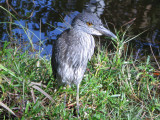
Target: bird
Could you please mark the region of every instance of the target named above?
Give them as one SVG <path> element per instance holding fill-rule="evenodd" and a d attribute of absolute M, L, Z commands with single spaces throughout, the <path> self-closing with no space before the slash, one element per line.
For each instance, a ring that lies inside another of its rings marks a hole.
<path fill-rule="evenodd" d="M 79 117 L 79 86 L 83 78 L 87 65 L 88 61 L 90 61 L 92 56 L 94 53 L 95 43 L 94 36 L 99 36 L 104 35 L 117 39 L 116 35 L 111 32 L 111 31 L 104 27 L 101 20 L 95 13 L 87 12 L 83 12 L 81 13 L 80 13 L 72 20 L 71 27 L 64 31 L 53 44 L 52 52 L 51 63 L 53 74 L 53 75 L 56 79 L 58 83 L 58 85 L 66 85 L 70 86 L 73 84 L 75 84 L 77 88 L 76 99 L 77 111 Z"/>

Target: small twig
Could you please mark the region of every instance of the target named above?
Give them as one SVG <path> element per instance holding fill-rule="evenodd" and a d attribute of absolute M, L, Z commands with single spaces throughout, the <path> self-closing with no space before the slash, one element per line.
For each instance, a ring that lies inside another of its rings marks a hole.
<path fill-rule="evenodd" d="M 6 5 L 7 3 L 8 7 L 12 9 L 12 11 L 20 17 L 24 19 L 27 19 L 33 16 L 34 9 L 31 13 L 30 16 L 26 17 L 19 15 L 15 10 L 8 2 L 8 0 L 6 0 Z M 33 1 L 34 7 L 35 5 L 34 0 Z"/>
<path fill-rule="evenodd" d="M 131 23 L 137 19 L 135 18 L 133 18 L 133 19 L 126 23 L 121 26 L 122 29 L 123 26 L 127 26 L 126 25 Z"/>
<path fill-rule="evenodd" d="M 13 37 L 12 32 L 12 23 L 11 25 L 12 21 L 12 18 L 10 14 L 9 15 L 9 22 L 10 20 L 9 27 L 9 34 L 11 39 L 9 40 L 12 41 L 13 39 L 13 38 L 12 35 Z M 8 8 L 8 12 L 10 7 L 8 1 L 9 0 L 6 0 L 6 1 Z"/>
<path fill-rule="evenodd" d="M 159 70 L 160 68 L 159 64 L 153 52 L 153 50 L 151 46 L 152 45 L 149 45 L 153 56 L 155 60 Z"/>
<path fill-rule="evenodd" d="M 38 82 L 32 82 L 31 81 L 30 86 L 34 85 L 39 86 L 46 88 L 48 88 L 46 86 L 41 83 L 43 82 L 36 83 Z"/>
<path fill-rule="evenodd" d="M 44 95 L 50 100 L 53 102 L 54 102 L 54 101 L 51 96 L 39 87 L 35 85 L 28 85 L 39 91 Z"/>
<path fill-rule="evenodd" d="M 15 116 L 17 117 L 17 116 L 10 108 L 0 101 L 0 106 L 1 106 L 7 110 Z"/>
<path fill-rule="evenodd" d="M 141 117 L 142 120 L 143 118 L 146 113 L 145 111 Z"/>
<path fill-rule="evenodd" d="M 158 115 L 154 117 L 154 119 L 160 116 L 160 114 L 158 114 Z"/>
<path fill-rule="evenodd" d="M 34 103 L 36 103 L 35 95 L 32 87 L 31 89 L 31 93 L 33 100 Z"/>
<path fill-rule="evenodd" d="M 152 100 L 152 96 L 151 96 L 148 84 L 147 83 L 148 94 L 149 92 L 149 96 Z"/>
<path fill-rule="evenodd" d="M 113 109 L 112 108 L 111 112 L 110 112 L 106 115 L 110 117 L 111 113 L 115 110 Z"/>

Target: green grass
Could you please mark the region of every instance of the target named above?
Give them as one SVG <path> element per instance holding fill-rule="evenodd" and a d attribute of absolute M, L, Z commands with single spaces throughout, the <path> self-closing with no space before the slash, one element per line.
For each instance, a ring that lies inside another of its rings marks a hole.
<path fill-rule="evenodd" d="M 108 52 L 107 49 L 100 50 L 93 56 L 91 61 L 88 63 L 88 67 L 83 80 L 80 87 L 80 119 L 90 119 L 95 120 L 99 119 L 103 120 L 108 119 L 126 119 L 130 120 L 137 119 L 160 119 L 160 98 L 159 77 L 153 74 L 156 69 L 151 66 L 149 55 L 145 62 L 139 61 L 134 61 L 132 55 L 128 56 L 129 55 L 124 54 L 125 52 L 122 45 L 121 53 L 123 53 L 119 57 L 119 50 Z M 68 95 L 67 100 L 68 104 L 66 109 L 64 109 L 64 94 L 66 90 L 63 89 L 63 87 L 57 89 L 57 84 L 52 75 L 50 60 L 48 60 L 44 57 L 40 57 L 39 53 L 35 54 L 29 54 L 29 50 L 24 52 L 20 49 L 16 48 L 9 48 L 9 43 L 5 42 L 3 49 L 0 53 L 0 88 L 1 93 L 0 100 L 1 104 L 0 111 L 0 118 L 3 119 L 68 119 L 78 119 L 75 117 L 76 99 L 76 86 L 71 86 L 73 87 L 67 90 Z M 13 114 L 8 110 L 12 110 Z M 117 43 L 120 41 L 116 41 Z"/>

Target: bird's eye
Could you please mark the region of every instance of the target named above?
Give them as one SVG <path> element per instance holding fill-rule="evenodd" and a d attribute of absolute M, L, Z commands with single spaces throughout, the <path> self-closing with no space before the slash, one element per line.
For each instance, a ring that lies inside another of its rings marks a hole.
<path fill-rule="evenodd" d="M 87 22 L 85 23 L 89 26 L 92 26 L 93 24 L 89 22 Z"/>

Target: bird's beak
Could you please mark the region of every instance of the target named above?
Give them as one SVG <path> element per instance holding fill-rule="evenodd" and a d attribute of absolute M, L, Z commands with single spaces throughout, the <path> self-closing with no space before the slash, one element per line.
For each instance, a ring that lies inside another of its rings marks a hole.
<path fill-rule="evenodd" d="M 101 34 L 111 37 L 112 37 L 116 39 L 117 39 L 117 36 L 110 31 L 104 27 L 103 26 L 99 26 L 94 29 L 98 30 Z"/>

